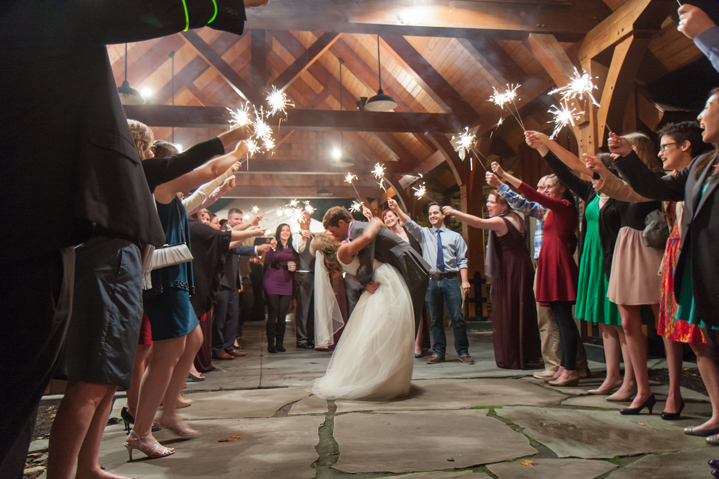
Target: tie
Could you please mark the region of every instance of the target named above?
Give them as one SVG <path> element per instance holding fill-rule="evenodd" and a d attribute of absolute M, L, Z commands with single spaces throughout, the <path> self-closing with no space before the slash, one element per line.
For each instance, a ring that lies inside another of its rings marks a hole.
<path fill-rule="evenodd" d="M 436 263 L 437 269 L 441 272 L 445 272 L 445 266 L 443 252 L 443 248 L 442 241 L 440 233 L 440 230 L 437 230 L 437 242 L 438 246 L 437 259 L 437 265 Z"/>

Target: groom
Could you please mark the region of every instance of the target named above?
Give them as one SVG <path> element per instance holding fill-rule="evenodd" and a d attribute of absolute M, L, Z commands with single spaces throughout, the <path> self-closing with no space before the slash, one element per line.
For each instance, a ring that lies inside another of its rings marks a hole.
<path fill-rule="evenodd" d="M 397 235 L 386 228 L 381 228 L 376 237 L 364 248 L 357 255 L 360 265 L 355 278 L 366 288 L 372 279 L 374 259 L 396 267 L 407 285 L 412 299 L 415 318 L 415 333 L 420 322 L 424 304 L 425 296 L 429 281 L 429 273 L 430 267 L 421 256 L 414 251 L 412 247 Z M 338 241 L 351 241 L 359 237 L 363 232 L 368 223 L 354 221 L 348 210 L 343 207 L 333 207 L 328 210 L 323 219 L 323 227 Z"/>

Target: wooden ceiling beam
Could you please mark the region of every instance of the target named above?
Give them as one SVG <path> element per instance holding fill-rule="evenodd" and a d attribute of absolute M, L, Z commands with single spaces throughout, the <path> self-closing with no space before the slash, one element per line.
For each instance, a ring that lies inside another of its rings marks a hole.
<path fill-rule="evenodd" d="M 185 43 L 181 36 L 175 35 L 172 35 L 162 38 L 143 54 L 134 62 L 128 65 L 128 81 L 132 87 L 134 85 L 139 85 L 148 78 L 166 61 L 168 61 L 170 52 L 179 50 Z M 121 76 L 120 83 L 125 77 Z M 123 70 L 118 70 L 121 74 Z M 123 51 L 122 57 L 125 56 Z"/>
<path fill-rule="evenodd" d="M 185 87 L 192 83 L 210 68 L 210 67 L 201 56 L 196 56 L 178 72 L 174 76 L 174 92 L 175 96 Z M 172 97 L 172 81 L 168 81 L 163 87 L 154 94 L 153 101 L 155 104 L 145 106 L 152 107 L 161 107 L 165 103 L 170 101 Z"/>
<path fill-rule="evenodd" d="M 303 31 L 329 31 L 346 33 L 465 38 L 481 32 L 508 39 L 522 39 L 529 33 L 534 32 L 555 34 L 563 41 L 578 41 L 597 24 L 613 12 L 602 0 L 586 0 L 570 2 L 537 2 L 510 0 L 501 1 L 411 0 L 364 0 L 360 2 L 349 2 L 345 0 L 286 0 L 281 2 L 272 2 L 267 6 L 260 9 L 247 9 L 248 24 L 257 29 Z"/>
<path fill-rule="evenodd" d="M 428 132 L 427 135 L 430 140 L 435 144 L 439 151 L 444 157 L 454 176 L 457 185 L 461 187 L 465 184 L 464 172 L 465 168 L 463 162 L 459 157 L 444 133 L 438 132 Z"/>
<path fill-rule="evenodd" d="M 355 165 L 351 167 L 342 167 L 334 166 L 331 160 L 302 160 L 280 159 L 268 159 L 264 161 L 256 161 L 255 158 L 250 160 L 250 171 L 245 171 L 244 168 L 236 172 L 236 174 L 258 174 L 262 173 L 273 174 L 340 175 L 345 176 L 350 169 L 353 174 L 362 175 L 371 175 L 372 170 L 374 163 L 362 161 L 355 161 Z M 384 164 L 387 174 L 406 174 L 413 170 L 398 162 L 385 162 Z"/>
<path fill-rule="evenodd" d="M 274 83 L 278 86 L 278 91 L 284 91 L 305 71 L 315 62 L 340 38 L 341 34 L 330 32 L 323 34 L 307 49 L 305 53 L 297 57 L 295 61 L 288 67 L 276 78 Z"/>
<path fill-rule="evenodd" d="M 290 109 L 286 120 L 282 124 L 282 129 L 342 131 L 393 132 L 423 132 L 431 130 L 455 134 L 461 127 L 455 115 L 422 113 L 315 110 Z M 126 114 L 151 126 L 202 128 L 226 128 L 229 123 L 229 113 L 224 107 L 199 107 L 158 105 L 125 106 Z M 197 59 L 192 61 L 199 63 L 203 59 Z"/>
<path fill-rule="evenodd" d="M 399 140 L 391 133 L 386 132 L 382 133 L 373 133 L 376 140 L 381 144 L 388 149 L 391 154 L 396 157 L 399 162 L 410 164 L 414 164 L 418 162 L 417 157 L 405 147 L 403 143 Z"/>
<path fill-rule="evenodd" d="M 269 82 L 269 73 L 267 59 L 268 46 L 266 36 L 266 31 L 254 29 L 250 30 L 251 50 L 251 64 L 250 77 L 252 86 L 261 99 L 265 96 L 259 93 L 266 90 Z"/>
<path fill-rule="evenodd" d="M 465 123 L 473 122 L 480 116 L 461 96 L 403 36 L 385 36 L 381 38 L 394 53 L 393 58 L 409 72 L 414 72 L 413 78 L 442 108 L 453 113 Z"/>
<path fill-rule="evenodd" d="M 238 186 L 228 192 L 223 198 L 291 198 L 314 199 L 323 197 L 317 195 L 317 191 L 323 186 L 296 186 L 275 185 L 271 186 Z M 324 188 L 332 192 L 334 198 L 356 198 L 355 190 L 350 186 L 334 186 L 324 185 Z M 363 198 L 370 197 L 377 198 L 382 191 L 379 187 L 365 187 L 361 185 L 356 185 L 357 191 Z"/>
<path fill-rule="evenodd" d="M 205 61 L 215 68 L 231 88 L 241 97 L 246 101 L 259 104 L 262 100 L 262 98 L 228 63 L 208 44 L 193 30 L 180 33 L 185 39 L 198 53 Z"/>
<path fill-rule="evenodd" d="M 504 49 L 494 39 L 484 36 L 477 36 L 474 38 L 462 38 L 458 39 L 459 42 L 476 61 L 493 77 L 495 81 L 501 85 L 510 84 L 521 84 L 527 79 L 528 75 Z"/>

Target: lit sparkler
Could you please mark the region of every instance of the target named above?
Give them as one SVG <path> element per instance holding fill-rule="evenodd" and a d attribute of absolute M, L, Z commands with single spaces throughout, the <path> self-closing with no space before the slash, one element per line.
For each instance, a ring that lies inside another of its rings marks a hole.
<path fill-rule="evenodd" d="M 414 196 L 419 199 L 420 199 L 425 195 L 426 191 L 426 187 L 424 183 L 423 183 L 418 187 L 413 187 L 414 192 Z"/>
<path fill-rule="evenodd" d="M 252 123 L 249 109 L 251 105 L 248 101 L 242 108 L 235 109 L 235 110 L 228 108 L 227 109 L 230 113 L 231 118 L 229 122 L 232 127 L 242 127 Z"/>
<path fill-rule="evenodd" d="M 556 94 L 561 94 L 561 100 L 565 102 L 571 99 L 578 99 L 583 100 L 585 95 L 587 95 L 595 106 L 599 107 L 600 105 L 593 96 L 592 91 L 598 88 L 596 86 L 593 82 L 592 77 L 586 72 L 580 74 L 578 70 L 575 68 L 574 76 L 569 79 L 569 83 L 563 87 L 554 89 L 547 94 L 551 95 Z"/>
<path fill-rule="evenodd" d="M 352 175 L 349 171 L 346 176 L 344 181 L 350 184 L 353 188 L 355 192 L 360 203 L 361 205 L 362 201 L 361 198 L 354 184 L 353 183 L 354 180 L 358 179 L 356 175 Z"/>
<path fill-rule="evenodd" d="M 554 139 L 563 128 L 570 125 L 574 126 L 574 121 L 579 118 L 574 109 L 570 110 L 567 104 L 563 103 L 561 109 L 555 105 L 552 105 L 552 108 L 547 112 L 554 116 L 553 120 L 548 123 L 554 123 L 555 128 L 549 139 Z"/>
<path fill-rule="evenodd" d="M 270 137 L 268 137 L 263 139 L 263 144 L 265 151 L 269 151 L 273 150 L 275 146 L 275 142 L 274 138 Z"/>
<path fill-rule="evenodd" d="M 286 95 L 283 91 L 278 91 L 275 86 L 272 86 L 272 91 L 267 95 L 266 99 L 271 110 L 267 114 L 267 116 L 274 116 L 277 112 L 282 112 L 285 116 L 287 107 L 295 107 L 294 103 L 289 100 Z"/>
<path fill-rule="evenodd" d="M 384 165 L 381 165 L 378 161 L 372 171 L 373 175 L 379 180 L 378 185 L 386 192 L 386 188 L 384 184 L 385 169 Z"/>
<path fill-rule="evenodd" d="M 507 84 L 504 92 L 499 91 L 492 85 L 493 93 L 489 100 L 491 101 L 504 110 L 506 108 L 515 118 L 522 129 L 526 132 L 526 129 L 524 125 L 515 102 L 517 95 L 517 91 L 521 86 L 520 84 L 514 85 Z M 511 106 L 515 107 L 513 112 Z"/>
<path fill-rule="evenodd" d="M 311 215 L 312 214 L 314 213 L 316 209 L 315 208 L 311 206 L 309 201 L 305 201 L 305 206 L 303 207 L 304 211 L 305 212 Z"/>
<path fill-rule="evenodd" d="M 252 217 L 252 215 L 248 213 L 243 215 L 243 220 L 246 222 L 250 221 Z"/>
<path fill-rule="evenodd" d="M 269 126 L 264 120 L 262 114 L 262 109 L 259 114 L 256 114 L 256 118 L 253 122 L 254 132 L 254 137 L 264 139 L 271 138 L 272 134 L 272 130 Z"/>
<path fill-rule="evenodd" d="M 278 208 L 276 211 L 277 218 L 278 217 L 284 216 L 285 212 L 282 208 Z"/>
<path fill-rule="evenodd" d="M 476 134 L 469 132 L 469 127 L 465 127 L 464 131 L 461 133 L 452 137 L 451 142 L 460 159 L 464 160 L 466 158 L 467 154 L 473 152 L 478 157 L 477 161 L 486 172 L 487 170 L 483 163 L 479 159 L 480 156 L 489 162 L 489 159 L 483 154 L 476 149 Z M 470 166 L 470 170 L 473 170 L 471 154 L 469 158 Z"/>
<path fill-rule="evenodd" d="M 299 203 L 298 200 L 294 199 L 292 200 L 291 200 L 289 205 L 291 208 L 295 208 L 297 207 Z"/>
<path fill-rule="evenodd" d="M 260 210 L 258 206 L 252 206 L 251 209 L 251 213 L 253 214 L 257 214 Z"/>
<path fill-rule="evenodd" d="M 350 208 L 349 209 L 350 212 L 353 212 L 358 213 L 362 211 L 364 205 L 360 202 L 358 201 L 353 201 L 353 202 Z"/>

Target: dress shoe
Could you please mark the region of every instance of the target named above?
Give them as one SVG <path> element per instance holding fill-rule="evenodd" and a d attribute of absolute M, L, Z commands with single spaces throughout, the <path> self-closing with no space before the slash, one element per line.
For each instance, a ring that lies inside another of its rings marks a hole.
<path fill-rule="evenodd" d="M 299 349 L 314 349 L 314 345 L 313 345 L 309 343 L 300 343 L 302 344 L 298 344 L 297 347 Z"/>
<path fill-rule="evenodd" d="M 711 467 L 715 469 L 719 469 L 719 460 L 713 459 L 712 459 L 708 461 L 708 463 Z"/>
<path fill-rule="evenodd" d="M 432 356 L 425 362 L 428 364 L 437 364 L 445 361 L 445 357 L 437 354 L 432 354 Z"/>
<path fill-rule="evenodd" d="M 706 437 L 714 435 L 719 434 L 719 428 L 707 428 L 701 429 L 698 427 L 685 427 L 684 432 L 686 435 L 702 437 Z"/>
<path fill-rule="evenodd" d="M 683 410 L 685 406 L 683 399 L 682 398 L 680 405 L 679 411 L 675 413 L 672 413 L 662 412 L 660 417 L 664 420 L 679 420 L 681 417 L 681 413 Z"/>
<path fill-rule="evenodd" d="M 617 390 L 623 384 L 623 379 L 619 379 L 607 389 L 600 389 L 602 388 L 592 390 L 588 390 L 587 393 L 591 395 L 604 395 L 608 396 Z"/>
<path fill-rule="evenodd" d="M 715 445 L 713 446 L 719 445 L 719 434 L 715 435 L 714 435 L 707 437 L 706 438 L 706 443 L 710 445 Z"/>
<path fill-rule="evenodd" d="M 581 369 L 578 371 L 579 377 L 580 379 L 584 379 L 591 378 L 592 376 L 591 371 L 587 368 L 589 367 L 584 367 L 586 368 Z"/>
<path fill-rule="evenodd" d="M 220 353 L 212 356 L 215 359 L 226 360 L 230 360 L 234 359 L 234 356 L 223 351 L 223 352 Z"/>
<path fill-rule="evenodd" d="M 714 477 L 719 477 L 719 469 L 712 469 L 711 471 L 711 475 Z"/>
<path fill-rule="evenodd" d="M 534 373 L 533 376 L 534 378 L 543 380 L 547 378 L 551 378 L 556 374 L 556 370 L 545 370 L 545 371 Z"/>
<path fill-rule="evenodd" d="M 246 352 L 242 352 L 235 350 L 233 350 L 228 353 L 229 354 L 235 357 L 247 356 L 245 355 L 247 354 Z"/>
<path fill-rule="evenodd" d="M 547 383 L 551 386 L 558 387 L 570 387 L 577 386 L 579 383 L 579 377 L 574 378 L 563 381 L 556 380 L 550 381 Z"/>
<path fill-rule="evenodd" d="M 462 363 L 470 365 L 475 364 L 475 362 L 473 358 L 468 354 L 463 355 L 459 356 L 459 359 Z"/>
<path fill-rule="evenodd" d="M 652 414 L 652 410 L 656 402 L 656 398 L 652 393 L 639 407 L 633 408 L 626 408 L 620 410 L 620 414 L 625 415 L 639 415 L 644 408 L 648 409 L 650 414 Z"/>

